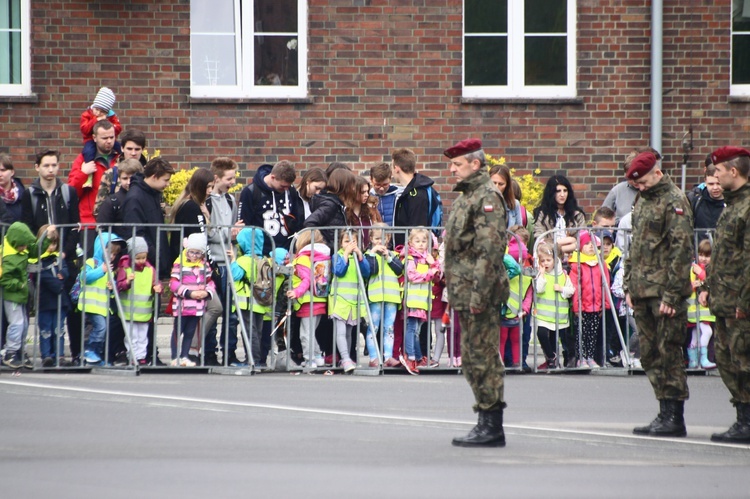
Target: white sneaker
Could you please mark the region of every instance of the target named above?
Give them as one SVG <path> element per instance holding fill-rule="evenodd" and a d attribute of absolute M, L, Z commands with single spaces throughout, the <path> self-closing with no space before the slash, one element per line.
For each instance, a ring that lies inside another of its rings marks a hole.
<path fill-rule="evenodd" d="M 171 366 L 175 367 L 179 365 L 179 359 L 172 359 L 170 363 L 170 367 Z"/>
<path fill-rule="evenodd" d="M 341 367 L 342 367 L 345 373 L 347 373 L 351 372 L 356 369 L 356 364 L 351 360 L 343 360 L 341 363 Z"/>
<path fill-rule="evenodd" d="M 182 367 L 195 367 L 196 363 L 186 357 L 179 359 L 179 365 Z"/>
<path fill-rule="evenodd" d="M 325 365 L 325 361 L 323 357 L 322 356 L 318 356 L 314 358 L 314 363 L 315 363 L 317 367 L 324 367 Z"/>

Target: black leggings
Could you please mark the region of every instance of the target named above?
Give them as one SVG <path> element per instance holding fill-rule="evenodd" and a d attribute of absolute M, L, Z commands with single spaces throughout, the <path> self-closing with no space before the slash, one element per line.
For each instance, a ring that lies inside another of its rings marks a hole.
<path fill-rule="evenodd" d="M 556 356 L 557 350 L 557 339 L 555 330 L 551 330 L 541 326 L 537 326 L 537 337 L 544 353 L 545 357 L 548 359 L 552 359 Z M 568 328 L 560 328 L 558 331 L 559 338 L 564 338 L 567 333 Z"/>

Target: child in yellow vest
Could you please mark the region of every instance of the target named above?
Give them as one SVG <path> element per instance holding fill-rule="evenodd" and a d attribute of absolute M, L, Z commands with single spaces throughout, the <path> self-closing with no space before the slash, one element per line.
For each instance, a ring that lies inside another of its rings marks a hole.
<path fill-rule="evenodd" d="M 402 288 L 398 278 L 403 274 L 403 264 L 396 252 L 388 249 L 390 241 L 390 235 L 383 230 L 388 226 L 383 223 L 375 223 L 370 231 L 370 242 L 371 248 L 365 253 L 370 265 L 370 277 L 368 285 L 368 297 L 370 313 L 372 320 L 366 336 L 366 343 L 370 359 L 370 367 L 378 367 L 378 360 L 377 351 L 373 337 L 378 334 L 382 323 L 383 352 L 384 366 L 389 367 L 395 367 L 400 365 L 399 361 L 393 358 L 394 334 L 394 327 L 397 310 L 402 300 Z"/>
<path fill-rule="evenodd" d="M 688 329 L 692 334 L 688 352 L 688 368 L 693 369 L 700 367 L 707 370 L 716 368 L 716 364 L 708 360 L 708 345 L 713 333 L 711 324 L 715 322 L 715 318 L 706 307 L 698 307 L 695 290 L 704 284 L 706 277 L 706 267 L 710 262 L 712 249 L 710 239 L 704 239 L 698 245 L 698 261 L 691 266 L 691 283 L 693 292 L 688 300 Z"/>
<path fill-rule="evenodd" d="M 557 354 L 557 337 L 564 337 L 569 326 L 569 300 L 573 295 L 576 289 L 563 269 L 559 259 L 555 259 L 553 245 L 543 242 L 538 245 L 536 253 L 537 267 L 538 272 L 535 281 L 536 296 L 534 313 L 537 327 L 537 336 L 547 361 L 538 367 L 542 369 L 554 369 L 558 367 Z M 571 356 L 575 355 L 571 351 Z"/>
<path fill-rule="evenodd" d="M 332 292 L 328 299 L 328 309 L 330 316 L 333 320 L 336 339 L 336 344 L 341 360 L 341 366 L 347 373 L 353 371 L 356 366 L 350 355 L 351 337 L 354 327 L 358 325 L 360 318 L 366 315 L 364 307 L 366 301 L 365 297 L 360 295 L 360 282 L 356 267 L 357 265 L 363 281 L 370 277 L 370 267 L 359 246 L 357 233 L 346 230 L 340 232 L 339 241 L 339 249 L 333 259 L 333 283 Z"/>
<path fill-rule="evenodd" d="M 300 339 L 304 361 L 303 367 L 311 369 L 321 368 L 326 365 L 319 345 L 315 336 L 315 332 L 320 322 L 320 318 L 328 313 L 327 306 L 327 299 L 330 289 L 330 249 L 326 244 L 321 232 L 316 230 L 304 230 L 298 236 L 295 245 L 295 256 L 293 264 L 292 288 L 287 291 L 287 297 L 292 300 L 296 316 L 300 318 Z"/>
<path fill-rule="evenodd" d="M 406 252 L 406 270 L 407 284 L 405 288 L 405 301 L 407 313 L 407 320 L 405 334 L 405 341 L 406 359 L 402 355 L 400 359 L 402 364 L 410 374 L 418 374 L 418 368 L 428 366 L 427 358 L 422 356 L 419 340 L 419 332 L 423 323 L 427 320 L 427 312 L 430 306 L 431 296 L 431 283 L 439 273 L 440 269 L 437 260 L 431 255 L 430 244 L 431 234 L 429 230 L 422 228 L 417 228 L 410 231 Z"/>
<path fill-rule="evenodd" d="M 126 341 L 125 345 L 129 352 L 132 343 L 132 355 L 138 365 L 146 365 L 146 358 L 148 341 L 147 337 L 149 326 L 153 318 L 154 293 L 158 294 L 162 293 L 162 286 L 158 278 L 158 274 L 148 260 L 148 248 L 146 240 L 141 237 L 135 237 L 127 240 L 128 254 L 121 257 L 118 266 L 117 278 L 124 318 L 128 323 L 130 331 L 130 343 Z M 130 254 L 134 257 L 131 265 Z"/>

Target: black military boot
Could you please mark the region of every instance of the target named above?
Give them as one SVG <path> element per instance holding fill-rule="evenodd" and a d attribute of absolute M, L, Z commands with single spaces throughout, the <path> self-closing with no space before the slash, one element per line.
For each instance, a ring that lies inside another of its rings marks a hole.
<path fill-rule="evenodd" d="M 742 443 L 746 444 L 750 443 L 750 404 L 744 403 L 738 403 L 736 406 L 737 420 L 726 432 L 714 434 L 711 437 L 711 441 L 733 443 Z"/>
<path fill-rule="evenodd" d="M 633 429 L 633 433 L 637 435 L 649 435 L 654 427 L 661 425 L 663 421 L 663 415 L 665 411 L 665 400 L 659 400 L 660 410 L 656 417 L 649 425 L 645 426 L 637 427 Z"/>
<path fill-rule="evenodd" d="M 656 418 L 649 427 L 648 436 L 667 437 L 682 437 L 686 436 L 686 428 L 684 422 L 684 401 L 672 400 L 664 400 L 659 402 L 662 404 L 661 421 L 658 421 L 659 417 Z M 646 427 L 634 429 L 634 433 L 639 434 L 645 433 L 636 433 L 636 430 L 644 430 Z"/>
<path fill-rule="evenodd" d="M 479 411 L 478 420 L 478 424 L 464 437 L 457 437 L 453 439 L 452 445 L 464 447 L 505 447 L 505 439 L 503 427 L 503 409 L 495 411 Z"/>

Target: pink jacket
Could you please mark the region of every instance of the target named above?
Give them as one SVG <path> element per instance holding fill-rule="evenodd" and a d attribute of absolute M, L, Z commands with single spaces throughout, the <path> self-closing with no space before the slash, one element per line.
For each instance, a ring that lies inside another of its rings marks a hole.
<path fill-rule="evenodd" d="M 149 268 L 154 269 L 152 287 L 159 283 L 158 277 L 158 273 L 151 264 L 147 261 L 143 268 L 137 268 L 139 267 L 131 264 L 130 255 L 124 255 L 119 259 L 116 277 L 117 287 L 117 291 L 121 293 L 130 289 L 131 284 L 127 279 L 127 269 L 133 267 L 134 272 L 141 272 L 145 268 Z"/>
<path fill-rule="evenodd" d="M 187 261 L 187 255 L 183 256 L 185 264 L 181 265 L 178 259 L 173 266 L 170 283 L 170 288 L 173 294 L 172 299 L 172 316 L 202 316 L 207 303 L 215 294 L 215 286 L 211 278 L 211 269 L 205 260 L 194 264 Z M 203 290 L 208 291 L 209 297 L 205 299 L 196 299 L 188 297 L 190 291 L 196 291 Z"/>
<path fill-rule="evenodd" d="M 299 284 L 292 290 L 296 299 L 298 299 L 307 293 L 309 294 L 311 285 L 310 268 L 304 265 L 298 264 L 294 266 L 294 273 L 300 280 Z M 314 247 L 313 263 L 318 262 L 331 260 L 330 249 L 324 244 L 317 243 Z M 313 302 L 313 315 L 327 315 L 327 302 Z M 310 302 L 301 304 L 300 308 L 296 313 L 297 317 L 310 317 Z M 302 256 L 310 257 L 313 249 L 313 245 L 307 245 L 298 252 L 297 257 Z"/>
<path fill-rule="evenodd" d="M 441 275 L 440 270 L 439 263 L 436 258 L 434 262 L 429 268 L 426 273 L 420 273 L 417 269 L 417 264 L 427 264 L 426 256 L 412 248 L 408 248 L 408 254 L 411 258 L 405 258 L 406 262 L 406 274 L 409 283 L 421 283 L 438 281 Z M 427 320 L 427 314 L 425 310 L 408 308 L 408 317 L 414 317 L 423 320 Z"/>
<path fill-rule="evenodd" d="M 572 304 L 573 312 L 577 313 L 579 309 L 583 312 L 598 312 L 602 310 L 602 304 L 609 310 L 610 306 L 609 301 L 602 295 L 602 274 L 600 268 L 595 259 L 591 261 L 574 262 L 572 258 L 569 260 L 571 269 L 569 275 L 570 280 L 575 288 Z M 610 281 L 608 267 L 604 263 L 604 285 L 608 286 Z"/>

